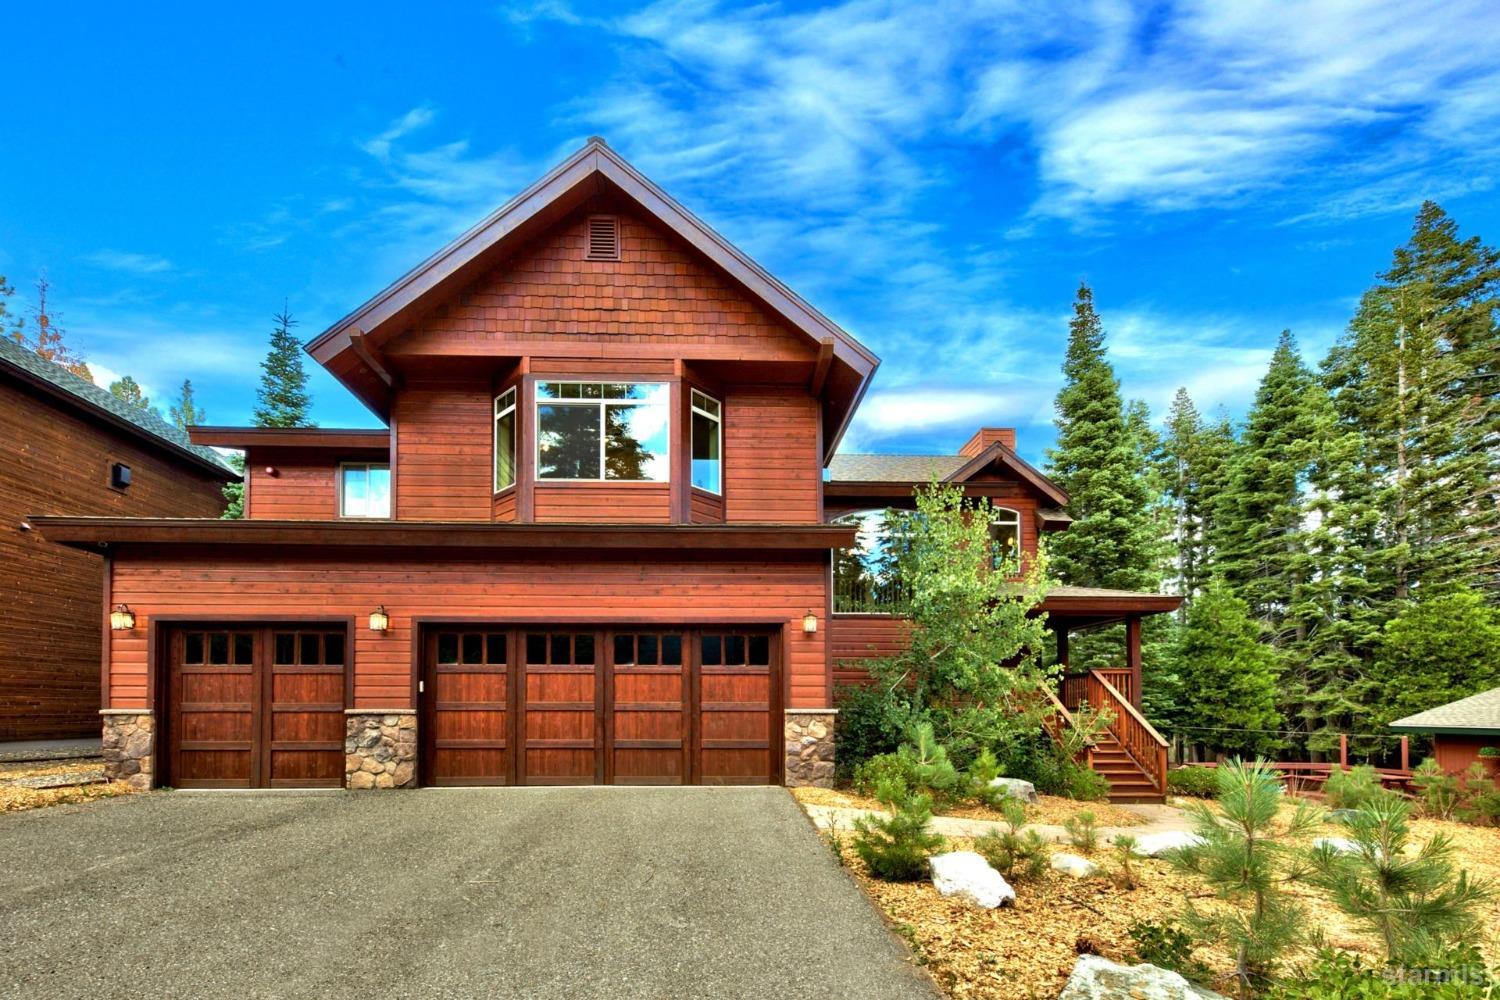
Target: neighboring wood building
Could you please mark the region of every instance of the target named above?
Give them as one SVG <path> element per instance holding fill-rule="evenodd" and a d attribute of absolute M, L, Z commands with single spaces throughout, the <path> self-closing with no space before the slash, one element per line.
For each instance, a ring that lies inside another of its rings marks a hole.
<path fill-rule="evenodd" d="M 1500 766 L 1500 757 L 1492 756 L 1481 757 L 1481 751 L 1487 748 L 1500 748 L 1500 686 L 1493 689 L 1397 720 L 1390 727 L 1397 732 L 1430 734 L 1433 742 L 1433 757 L 1446 772 L 1460 774 L 1476 761 L 1483 760 L 1493 774 Z"/>
<path fill-rule="evenodd" d="M 66 513 L 113 517 L 216 517 L 223 509 L 222 485 L 237 477 L 212 450 L 192 444 L 185 434 L 154 415 L 128 406 L 105 391 L 5 337 L 0 337 L 0 572 L 4 611 L 0 618 L 0 741 L 89 737 L 98 735 L 105 568 L 98 557 L 47 543 L 27 520 L 34 515 Z"/>
<path fill-rule="evenodd" d="M 850 492 L 821 478 L 879 362 L 869 351 L 669 198 L 599 140 L 593 140 L 513 201 L 312 341 L 308 352 L 388 424 L 385 430 L 194 428 L 194 442 L 245 449 L 246 521 L 44 518 L 43 531 L 56 542 L 110 555 L 111 593 L 134 613 L 109 646 L 106 729 L 110 743 L 134 748 L 111 766 L 140 785 L 385 787 L 523 783 L 823 783 L 831 779 L 835 648 L 853 649 L 866 619 L 835 614 L 831 555 L 855 542 L 856 525 L 829 521 L 849 509 L 909 500 L 916 476 L 866 478 Z M 987 442 L 961 463 L 976 489 L 1017 499 L 1020 544 L 1034 550 L 1036 530 L 1064 525 L 1060 492 L 999 442 Z M 1087 621 L 1129 620 L 1177 601 L 1148 595 L 1073 596 Z"/>

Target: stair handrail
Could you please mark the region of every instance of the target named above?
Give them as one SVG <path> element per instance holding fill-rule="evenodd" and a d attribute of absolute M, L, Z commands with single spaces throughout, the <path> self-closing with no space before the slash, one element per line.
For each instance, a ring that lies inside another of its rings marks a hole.
<path fill-rule="evenodd" d="M 1064 728 L 1077 729 L 1077 724 L 1073 715 L 1053 691 L 1043 687 L 1042 692 L 1046 698 L 1051 704 L 1052 710 L 1050 714 L 1043 717 L 1043 725 L 1054 739 L 1059 739 L 1058 734 L 1052 731 L 1052 726 L 1047 723 L 1054 716 L 1060 717 Z M 1093 763 L 1093 756 L 1096 744 L 1090 739 L 1085 742 L 1083 750 L 1084 763 L 1092 769 Z"/>
<path fill-rule="evenodd" d="M 1168 742 L 1098 669 L 1093 669 L 1088 672 L 1092 683 L 1097 684 L 1102 695 L 1100 707 L 1110 709 L 1113 714 L 1108 727 L 1124 749 L 1152 781 L 1159 793 L 1165 795 L 1166 790 Z"/>

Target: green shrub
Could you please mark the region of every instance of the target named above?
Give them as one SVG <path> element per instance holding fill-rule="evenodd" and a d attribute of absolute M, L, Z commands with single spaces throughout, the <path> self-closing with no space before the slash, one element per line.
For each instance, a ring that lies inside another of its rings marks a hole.
<path fill-rule="evenodd" d="M 1366 803 L 1385 794 L 1375 768 L 1369 765 L 1358 765 L 1346 771 L 1341 768 L 1332 769 L 1324 787 L 1326 804 L 1333 809 L 1357 809 Z"/>
<path fill-rule="evenodd" d="M 864 863 L 873 877 L 887 881 L 916 881 L 925 877 L 928 871 L 927 858 L 943 845 L 943 838 L 927 829 L 932 817 L 930 800 L 926 795 L 908 793 L 902 784 L 888 780 L 877 789 L 877 797 L 892 810 L 888 817 L 869 815 L 856 820 L 852 842 L 856 854 Z"/>
<path fill-rule="evenodd" d="M 1096 824 L 1096 818 L 1092 812 L 1082 811 L 1067 818 L 1063 824 L 1071 845 L 1087 854 L 1093 853 L 1098 848 L 1098 830 Z"/>
<path fill-rule="evenodd" d="M 1126 890 L 1133 890 L 1140 885 L 1134 865 L 1135 852 L 1139 842 L 1135 836 L 1127 834 L 1118 834 L 1112 841 L 1118 862 L 1118 868 L 1114 875 L 1117 886 Z"/>
<path fill-rule="evenodd" d="M 894 752 L 877 755 L 861 762 L 854 769 L 852 779 L 852 787 L 862 795 L 874 797 L 882 784 L 889 782 L 898 782 L 904 791 L 909 791 L 914 777 L 906 759 Z"/>
<path fill-rule="evenodd" d="M 999 829 L 985 834 L 975 840 L 974 849 L 994 868 L 1009 881 L 1039 878 L 1047 869 L 1051 858 L 1044 839 L 1035 830 L 1025 829 L 1025 811 L 1021 804 L 1013 800 L 1006 800 L 1000 805 L 1004 818 Z"/>
<path fill-rule="evenodd" d="M 940 807 L 950 803 L 963 794 L 964 783 L 958 771 L 948 758 L 946 751 L 934 738 L 931 726 L 924 723 L 912 729 L 910 740 L 899 747 L 896 752 L 878 755 L 858 764 L 853 773 L 853 787 L 862 794 L 875 795 L 883 781 L 899 781 L 907 792 L 926 795 L 932 804 Z"/>
<path fill-rule="evenodd" d="M 1002 769 L 992 749 L 985 748 L 976 757 L 964 775 L 964 782 L 968 797 L 987 805 L 994 805 L 1004 798 L 1004 791 L 991 786 L 991 782 L 1002 775 Z"/>
<path fill-rule="evenodd" d="M 1186 766 L 1169 770 L 1167 778 L 1169 792 L 1180 796 L 1191 797 L 1212 798 L 1217 792 L 1217 781 L 1215 768 L 1196 766 Z"/>
<path fill-rule="evenodd" d="M 1141 961 L 1176 972 L 1193 981 L 1204 982 L 1211 977 L 1212 971 L 1203 963 L 1193 958 L 1194 939 L 1186 930 L 1167 922 L 1137 921 L 1128 928 L 1128 933 L 1134 943 L 1136 954 Z"/>
<path fill-rule="evenodd" d="M 843 781 L 851 779 L 858 765 L 878 755 L 895 751 L 900 743 L 899 733 L 891 726 L 883 693 L 876 685 L 849 685 L 839 689 L 834 700 L 839 710 L 836 719 L 835 767 L 837 776 Z"/>
<path fill-rule="evenodd" d="M 1417 792 L 1424 814 L 1441 819 L 1451 819 L 1460 798 L 1459 779 L 1448 774 L 1431 758 L 1427 758 L 1414 770 L 1411 783 Z"/>
<path fill-rule="evenodd" d="M 1063 765 L 1064 781 L 1062 793 L 1065 797 L 1078 801 L 1107 801 L 1111 786 L 1106 776 L 1092 768 L 1069 761 Z"/>
<path fill-rule="evenodd" d="M 1480 749 L 1478 755 L 1482 758 L 1500 758 L 1500 747 L 1494 746 L 1487 746 Z"/>
<path fill-rule="evenodd" d="M 1477 951 L 1469 947 L 1444 954 L 1428 969 L 1379 969 L 1366 966 L 1360 957 L 1344 952 L 1322 951 L 1313 965 L 1273 986 L 1266 996 L 1268 1000 L 1487 1000 L 1492 982 Z"/>

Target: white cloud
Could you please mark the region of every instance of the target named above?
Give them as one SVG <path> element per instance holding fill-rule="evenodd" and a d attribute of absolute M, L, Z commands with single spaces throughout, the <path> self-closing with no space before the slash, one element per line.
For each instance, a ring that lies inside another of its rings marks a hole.
<path fill-rule="evenodd" d="M 140 275 L 156 274 L 169 271 L 173 268 L 170 261 L 160 256 L 107 249 L 103 249 L 81 256 L 82 261 L 105 269 Z"/>

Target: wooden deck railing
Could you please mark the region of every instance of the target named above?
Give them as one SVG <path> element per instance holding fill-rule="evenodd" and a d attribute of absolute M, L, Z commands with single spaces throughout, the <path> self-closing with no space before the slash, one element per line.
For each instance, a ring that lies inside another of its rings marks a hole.
<path fill-rule="evenodd" d="M 1126 701 L 1133 705 L 1137 703 L 1137 693 L 1134 689 L 1134 676 L 1129 669 L 1118 669 L 1110 668 L 1097 671 L 1107 682 L 1113 686 Z"/>
<path fill-rule="evenodd" d="M 1113 681 L 1117 675 L 1129 675 L 1129 670 L 1091 670 L 1087 673 L 1064 676 L 1060 701 L 1066 710 L 1075 710 L 1082 705 L 1109 712 L 1109 731 L 1162 794 L 1166 793 L 1168 742 L 1141 714 Z"/>

